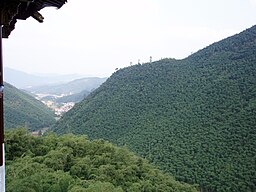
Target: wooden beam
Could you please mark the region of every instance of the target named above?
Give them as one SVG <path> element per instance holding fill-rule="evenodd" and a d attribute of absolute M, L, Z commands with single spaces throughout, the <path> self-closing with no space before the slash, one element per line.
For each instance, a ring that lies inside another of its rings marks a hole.
<path fill-rule="evenodd" d="M 4 96 L 3 89 L 3 65 L 2 42 L 2 25 L 0 25 L 0 166 L 2 166 L 4 161 L 4 156 L 3 152 L 4 152 L 3 146 L 4 140 L 4 116 L 3 97 Z"/>
<path fill-rule="evenodd" d="M 2 36 L 3 38 L 7 38 L 14 29 L 16 24 L 17 20 L 26 20 L 27 18 L 32 17 L 41 23 L 42 23 L 44 18 L 39 12 L 42 9 L 46 7 L 53 7 L 60 8 L 68 1 L 66 0 L 0 0 L 0 24 L 3 25 Z"/>

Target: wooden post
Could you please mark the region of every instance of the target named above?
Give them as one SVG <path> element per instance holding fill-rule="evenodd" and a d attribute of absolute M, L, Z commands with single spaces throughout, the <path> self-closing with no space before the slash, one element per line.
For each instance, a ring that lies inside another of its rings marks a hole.
<path fill-rule="evenodd" d="M 2 24 L 0 24 L 0 188 L 1 192 L 5 192 L 6 191 L 5 186 L 5 166 L 4 145 L 4 116 L 3 95 L 4 97 L 3 92 L 3 62 L 2 43 Z"/>
<path fill-rule="evenodd" d="M 0 166 L 2 166 L 4 161 L 4 156 L 3 152 L 4 152 L 3 146 L 4 142 L 4 116 L 3 99 L 4 99 L 3 96 L 3 62 L 2 45 L 2 24 L 0 27 Z"/>

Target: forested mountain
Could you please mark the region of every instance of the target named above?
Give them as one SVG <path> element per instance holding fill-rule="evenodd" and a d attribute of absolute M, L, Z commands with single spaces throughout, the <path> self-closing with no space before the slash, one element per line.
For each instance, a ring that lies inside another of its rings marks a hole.
<path fill-rule="evenodd" d="M 84 100 L 63 116 L 52 130 L 59 134 L 68 133 L 85 134 L 92 138 L 103 138 L 119 145 L 126 145 L 132 150 L 154 163 L 163 170 L 175 176 L 178 180 L 193 183 L 198 183 L 203 191 L 256 191 L 256 165 L 255 161 L 256 153 L 256 26 L 253 27 L 233 36 L 213 44 L 182 60 L 164 59 L 156 62 L 132 66 L 118 70 L 104 83 Z"/>
<path fill-rule="evenodd" d="M 4 125 L 5 129 L 11 128 L 22 127 L 26 127 L 32 131 L 51 126 L 55 123 L 54 112 L 47 108 L 44 104 L 37 100 L 32 96 L 24 92 L 5 82 L 4 97 Z"/>
<path fill-rule="evenodd" d="M 52 134 L 42 137 L 33 137 L 23 129 L 16 129 L 13 131 L 7 131 L 5 140 L 6 146 L 6 182 L 7 192 L 27 191 L 46 192 L 139 192 L 154 192 L 152 191 L 167 192 L 173 191 L 180 192 L 197 192 L 196 187 L 176 181 L 173 177 L 163 173 L 141 158 L 136 156 L 125 148 L 119 148 L 107 142 L 100 140 L 89 141 L 85 136 L 66 135 L 59 137 Z"/>

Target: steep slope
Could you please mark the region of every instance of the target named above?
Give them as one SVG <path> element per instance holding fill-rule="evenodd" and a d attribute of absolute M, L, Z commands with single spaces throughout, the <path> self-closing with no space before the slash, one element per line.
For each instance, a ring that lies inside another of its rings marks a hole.
<path fill-rule="evenodd" d="M 26 93 L 21 91 L 13 86 L 5 82 L 4 103 L 4 125 L 6 129 L 11 128 L 22 127 L 26 127 L 30 129 L 31 131 L 34 130 L 47 127 L 55 123 L 54 115 L 53 111 L 49 109 L 42 103 Z"/>
<path fill-rule="evenodd" d="M 134 151 L 150 160 L 166 171 L 183 181 L 200 184 L 201 189 L 205 191 L 256 191 L 256 166 L 255 162 L 256 150 L 256 46 L 256 25 L 250 29 L 205 48 L 183 60 L 165 59 L 157 62 L 134 66 L 122 69 L 113 74 L 106 82 L 83 101 L 78 104 L 59 121 L 53 129 L 58 133 L 72 132 L 78 134 L 86 134 L 91 138 L 103 138 L 120 145 L 126 145 Z"/>

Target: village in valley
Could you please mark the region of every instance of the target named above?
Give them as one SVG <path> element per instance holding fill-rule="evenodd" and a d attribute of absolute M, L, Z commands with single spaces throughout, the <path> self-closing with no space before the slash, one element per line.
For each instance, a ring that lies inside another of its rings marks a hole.
<path fill-rule="evenodd" d="M 73 102 L 68 102 L 58 103 L 54 101 L 58 98 L 60 98 L 68 95 L 64 94 L 59 95 L 43 94 L 36 94 L 36 99 L 40 100 L 42 102 L 48 107 L 53 110 L 56 116 L 56 120 L 58 120 L 61 116 L 72 108 L 76 104 Z M 50 99 L 44 99 L 46 98 L 52 98 Z M 71 94 L 72 93 L 68 94 L 71 95 Z"/>

